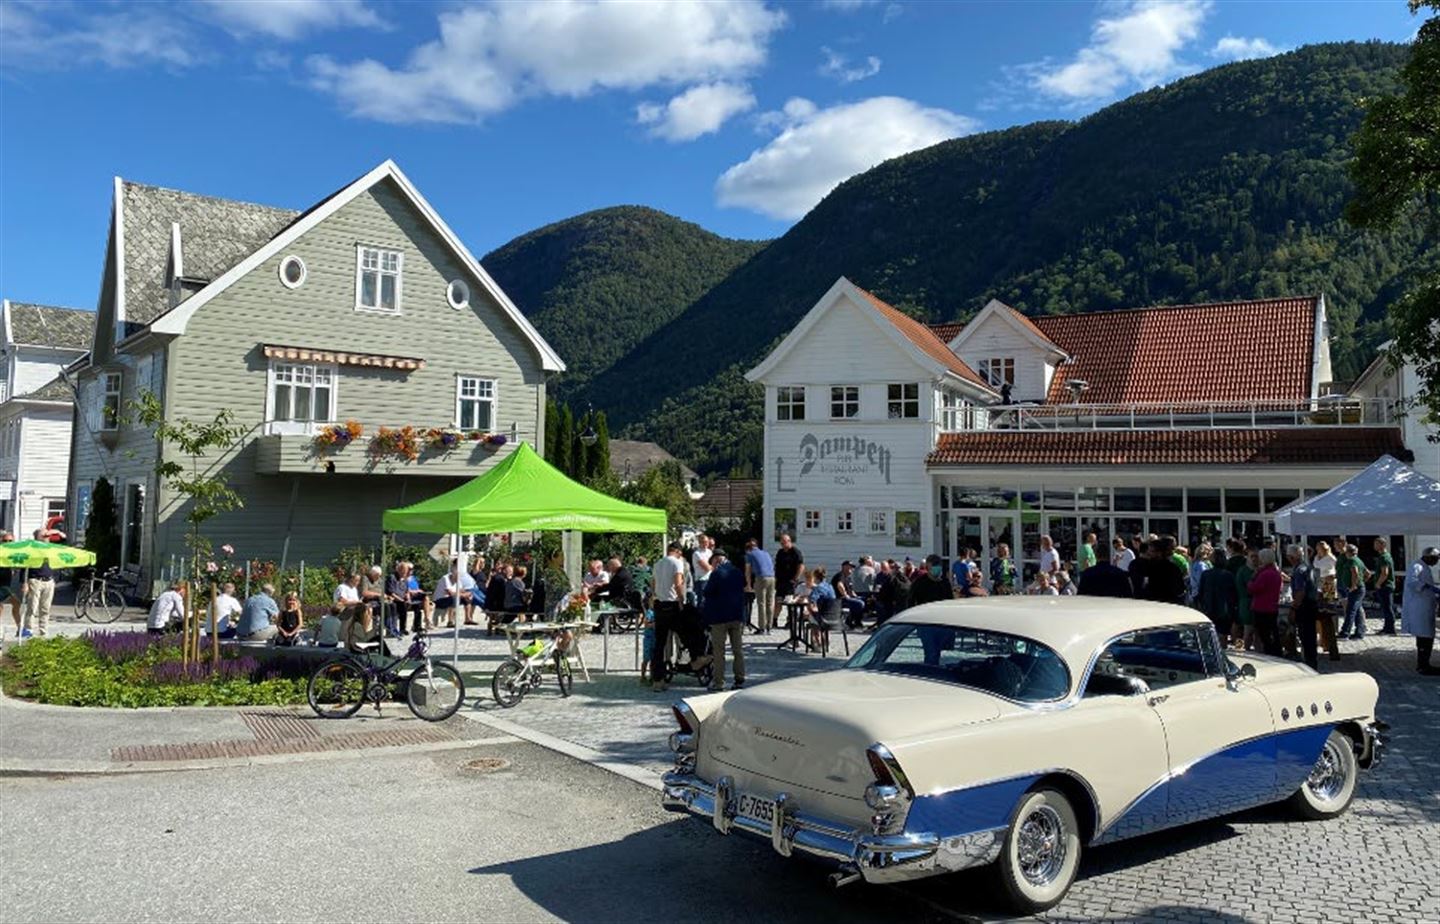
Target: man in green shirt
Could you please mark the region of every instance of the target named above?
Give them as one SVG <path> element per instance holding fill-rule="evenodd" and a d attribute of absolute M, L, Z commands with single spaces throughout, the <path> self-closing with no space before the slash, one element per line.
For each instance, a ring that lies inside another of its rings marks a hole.
<path fill-rule="evenodd" d="M 1342 557 L 1337 550 L 1337 588 L 1344 602 L 1344 618 L 1340 632 L 1340 638 L 1362 639 L 1365 633 L 1365 623 L 1364 602 L 1368 570 L 1359 556 L 1359 548 L 1353 544 L 1348 544 Z"/>
<path fill-rule="evenodd" d="M 1088 568 L 1096 564 L 1097 558 L 1095 550 L 1095 544 L 1097 540 L 1096 533 L 1089 532 L 1084 535 L 1084 541 L 1077 553 L 1077 575 L 1084 572 Z"/>
<path fill-rule="evenodd" d="M 1380 635 L 1395 635 L 1395 616 L 1393 606 L 1393 592 L 1395 584 L 1395 572 L 1393 559 L 1388 548 L 1388 540 L 1382 537 L 1374 540 L 1373 546 L 1376 553 L 1374 580 L 1373 584 L 1376 601 L 1380 608 L 1384 623 Z"/>

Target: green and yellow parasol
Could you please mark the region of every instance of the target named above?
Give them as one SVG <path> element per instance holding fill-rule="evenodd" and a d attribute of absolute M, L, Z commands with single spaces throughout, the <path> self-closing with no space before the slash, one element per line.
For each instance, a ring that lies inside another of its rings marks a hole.
<path fill-rule="evenodd" d="M 96 560 L 95 554 L 88 550 L 36 540 L 23 540 L 0 544 L 0 567 L 31 569 L 48 563 L 52 568 L 61 569 L 94 565 Z"/>

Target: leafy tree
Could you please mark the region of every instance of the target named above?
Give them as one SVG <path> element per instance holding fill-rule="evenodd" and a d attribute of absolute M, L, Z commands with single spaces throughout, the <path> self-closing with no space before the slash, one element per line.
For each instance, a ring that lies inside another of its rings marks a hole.
<path fill-rule="evenodd" d="M 636 479 L 620 489 L 619 496 L 623 500 L 645 506 L 665 509 L 670 527 L 694 523 L 695 517 L 694 503 L 688 492 L 682 468 L 676 460 L 669 460 L 647 470 Z"/>
<path fill-rule="evenodd" d="M 1440 0 L 1408 0 L 1412 15 L 1427 7 L 1432 13 L 1420 28 L 1401 73 L 1402 93 L 1370 101 L 1364 123 L 1352 138 L 1355 155 L 1349 168 L 1357 191 L 1345 210 L 1347 218 L 1358 227 L 1383 231 L 1403 222 L 1424 223 L 1432 246 L 1440 229 Z M 1385 357 L 1393 367 L 1414 363 L 1422 380 L 1418 399 L 1432 420 L 1440 419 L 1440 270 L 1431 265 L 1429 269 L 1414 273 L 1405 292 L 1390 305 L 1389 320 L 1394 339 Z"/>
<path fill-rule="evenodd" d="M 543 457 L 552 464 L 556 463 L 557 454 L 556 453 L 557 437 L 560 425 L 560 410 L 554 398 L 547 398 L 545 413 L 545 441 Z"/>
<path fill-rule="evenodd" d="M 610 458 L 608 425 L 605 411 L 595 413 L 593 424 L 597 439 L 593 447 L 589 448 L 587 455 L 587 471 L 585 476 L 587 483 L 593 482 L 610 472 Z"/>
<path fill-rule="evenodd" d="M 85 528 L 85 538 L 84 547 L 96 555 L 96 569 L 101 572 L 120 563 L 120 541 L 118 507 L 113 487 L 110 481 L 103 476 L 97 479 L 91 493 L 90 508 Z"/>
<path fill-rule="evenodd" d="M 554 431 L 552 443 L 554 452 L 550 459 L 551 463 L 562 472 L 568 475 L 572 469 L 571 463 L 574 437 L 574 420 L 568 405 L 561 405 L 558 417 L 558 425 Z"/>

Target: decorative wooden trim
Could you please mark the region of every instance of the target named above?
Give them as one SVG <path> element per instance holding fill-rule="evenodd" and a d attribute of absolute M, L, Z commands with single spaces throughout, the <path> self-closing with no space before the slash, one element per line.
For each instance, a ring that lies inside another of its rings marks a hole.
<path fill-rule="evenodd" d="M 262 344 L 262 351 L 267 358 L 289 361 L 325 363 L 329 364 L 392 369 L 403 371 L 416 371 L 424 368 L 426 360 L 418 358 L 344 352 L 271 344 Z"/>

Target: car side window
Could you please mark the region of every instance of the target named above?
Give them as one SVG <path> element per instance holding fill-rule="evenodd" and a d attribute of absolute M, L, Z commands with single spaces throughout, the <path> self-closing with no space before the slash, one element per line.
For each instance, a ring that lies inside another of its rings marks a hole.
<path fill-rule="evenodd" d="M 1133 684 L 1133 680 L 1141 680 L 1149 691 L 1205 679 L 1208 673 L 1205 654 L 1198 631 L 1193 627 L 1178 627 L 1137 632 L 1116 639 L 1101 653 L 1092 673 L 1092 683 L 1087 684 L 1087 696 L 1093 687 L 1097 693 L 1118 692 L 1121 684 Z M 1111 680 L 1093 680 L 1102 676 Z"/>

